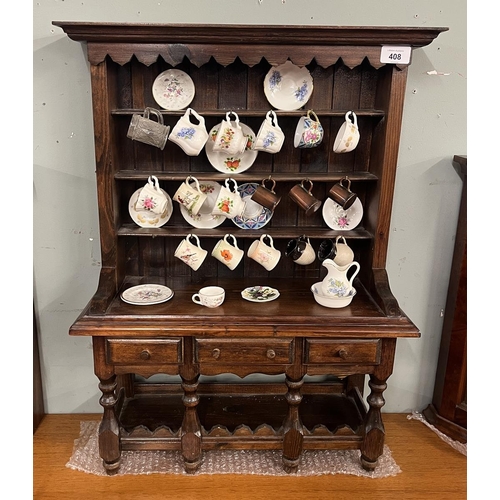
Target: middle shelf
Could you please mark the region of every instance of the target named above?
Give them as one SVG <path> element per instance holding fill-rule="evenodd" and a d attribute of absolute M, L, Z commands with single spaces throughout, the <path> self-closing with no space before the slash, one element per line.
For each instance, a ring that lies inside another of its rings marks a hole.
<path fill-rule="evenodd" d="M 220 238 L 229 232 L 239 238 L 255 238 L 260 237 L 263 233 L 268 233 L 277 238 L 295 238 L 300 234 L 304 234 L 310 238 L 334 239 L 338 236 L 342 236 L 348 239 L 373 239 L 375 235 L 361 227 L 347 231 L 338 231 L 327 229 L 323 227 L 272 227 L 254 230 L 248 229 L 242 229 L 232 226 L 220 226 L 216 228 L 196 228 L 188 226 L 183 226 L 152 228 L 143 228 L 136 225 L 127 223 L 120 226 L 117 231 L 118 236 L 167 237 L 184 237 L 190 234 L 195 234 L 200 237 L 215 238 Z"/>

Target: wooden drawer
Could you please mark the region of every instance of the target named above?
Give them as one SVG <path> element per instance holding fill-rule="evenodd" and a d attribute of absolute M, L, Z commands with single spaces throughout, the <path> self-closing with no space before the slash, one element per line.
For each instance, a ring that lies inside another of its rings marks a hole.
<path fill-rule="evenodd" d="M 377 339 L 369 340 L 348 340 L 310 339 L 306 339 L 305 360 L 305 364 L 378 364 L 380 360 L 381 341 Z"/>
<path fill-rule="evenodd" d="M 120 365 L 166 364 L 176 364 L 182 362 L 182 348 L 181 339 L 143 339 L 139 340 L 131 339 L 108 339 L 106 343 L 106 356 L 109 363 Z"/>
<path fill-rule="evenodd" d="M 245 339 L 196 339 L 196 361 L 203 363 L 232 364 L 244 365 L 289 364 L 293 362 L 293 339 L 253 339 L 249 340 Z"/>

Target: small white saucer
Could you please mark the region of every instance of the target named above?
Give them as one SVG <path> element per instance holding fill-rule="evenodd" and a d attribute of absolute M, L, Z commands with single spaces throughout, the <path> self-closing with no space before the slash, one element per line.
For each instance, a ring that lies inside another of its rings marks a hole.
<path fill-rule="evenodd" d="M 297 110 L 304 106 L 310 98 L 313 90 L 313 79 L 307 68 L 294 65 L 291 61 L 286 61 L 284 64 L 271 68 L 264 79 L 264 92 L 270 104 L 277 109 L 287 111 Z"/>
<path fill-rule="evenodd" d="M 129 201 L 129 214 L 134 222 L 141 227 L 146 228 L 157 228 L 161 227 L 168 222 L 173 212 L 173 205 L 170 196 L 161 188 L 162 193 L 167 197 L 167 205 L 165 211 L 160 215 L 156 214 L 156 213 L 144 210 L 137 211 L 135 208 L 139 195 L 143 188 L 140 188 L 134 192 Z"/>
<path fill-rule="evenodd" d="M 169 69 L 157 76 L 152 87 L 152 93 L 154 98 L 158 105 L 167 110 L 180 110 L 185 108 L 190 104 L 194 97 L 195 93 L 195 87 L 193 81 L 189 75 L 183 71 L 176 69 Z"/>
<path fill-rule="evenodd" d="M 327 198 L 323 205 L 322 213 L 325 223 L 333 230 L 347 231 L 353 229 L 359 225 L 363 217 L 363 207 L 361 202 L 358 197 L 349 209 L 345 210 L 338 204 L 330 198 Z"/>
<path fill-rule="evenodd" d="M 278 290 L 267 286 L 254 286 L 244 289 L 241 293 L 242 297 L 246 300 L 259 303 L 268 302 L 272 301 L 278 298 L 280 294 Z"/>
<path fill-rule="evenodd" d="M 252 166 L 258 154 L 258 151 L 251 149 L 254 144 L 256 136 L 253 130 L 245 124 L 240 123 L 243 133 L 248 138 L 246 150 L 241 154 L 233 155 L 228 155 L 223 152 L 213 151 L 214 142 L 221 124 L 217 125 L 210 130 L 208 142 L 207 140 L 205 147 L 208 160 L 215 169 L 223 173 L 237 174 L 245 171 Z M 234 125 L 234 121 L 230 122 Z"/>
<path fill-rule="evenodd" d="M 125 302 L 134 305 L 150 305 L 162 303 L 168 301 L 173 297 L 174 293 L 171 289 L 162 285 L 148 284 L 144 284 L 131 287 L 123 292 L 120 297 Z"/>

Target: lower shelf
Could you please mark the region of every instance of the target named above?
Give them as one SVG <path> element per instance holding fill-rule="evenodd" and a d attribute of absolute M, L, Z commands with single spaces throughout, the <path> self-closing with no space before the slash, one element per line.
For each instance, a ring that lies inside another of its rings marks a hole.
<path fill-rule="evenodd" d="M 224 449 L 228 448 L 249 449 L 279 449 L 283 447 L 282 425 L 287 415 L 288 406 L 284 393 L 270 394 L 201 394 L 196 408 L 201 427 L 202 449 Z M 353 391 L 349 396 L 338 394 L 304 394 L 299 407 L 299 413 L 304 435 L 304 449 L 357 448 L 361 445 L 365 409 L 358 391 Z M 181 394 L 156 394 L 154 395 L 139 395 L 133 398 L 125 398 L 120 412 L 121 436 L 123 450 L 180 449 L 180 437 L 184 408 Z"/>

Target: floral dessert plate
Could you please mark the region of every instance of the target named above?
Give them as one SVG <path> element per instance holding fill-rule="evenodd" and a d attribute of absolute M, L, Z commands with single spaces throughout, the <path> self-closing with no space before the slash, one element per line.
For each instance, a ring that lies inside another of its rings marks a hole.
<path fill-rule="evenodd" d="M 278 290 L 267 286 L 255 286 L 244 289 L 241 293 L 242 297 L 247 300 L 253 302 L 259 302 L 259 303 L 272 301 L 278 298 L 280 294 Z"/>
<path fill-rule="evenodd" d="M 307 103 L 311 96 L 313 89 L 313 79 L 307 68 L 294 65 L 291 61 L 286 61 L 284 64 L 272 67 L 267 74 L 264 80 L 264 92 L 270 104 L 280 110 L 290 111 L 299 109 Z"/>
<path fill-rule="evenodd" d="M 273 214 L 269 209 L 262 206 L 251 200 L 251 197 L 259 185 L 256 183 L 245 183 L 238 186 L 238 190 L 240 193 L 242 198 L 245 203 L 245 207 L 241 216 L 237 216 L 231 219 L 235 225 L 243 229 L 259 229 L 265 226 L 271 219 Z"/>
<path fill-rule="evenodd" d="M 327 198 L 324 203 L 322 211 L 323 218 L 326 224 L 333 230 L 344 230 L 344 231 L 353 229 L 358 226 L 362 219 L 363 215 L 363 207 L 358 197 L 349 209 L 345 210 L 338 204 L 330 198 Z"/>
<path fill-rule="evenodd" d="M 153 96 L 158 105 L 167 110 L 180 110 L 185 108 L 190 104 L 194 97 L 195 93 L 195 87 L 193 81 L 189 75 L 181 70 L 173 69 L 169 69 L 157 76 L 153 84 L 152 91 Z"/>
<path fill-rule="evenodd" d="M 223 215 L 219 215 L 211 214 L 216 202 L 221 186 L 219 183 L 211 181 L 199 181 L 201 191 L 207 195 L 207 198 L 201 207 L 197 215 L 193 215 L 184 205 L 180 205 L 181 213 L 185 220 L 192 226 L 198 228 L 214 228 L 222 224 L 227 218 Z"/>
<path fill-rule="evenodd" d="M 173 205 L 170 196 L 161 188 L 162 193 L 167 197 L 167 204 L 165 210 L 161 215 L 145 210 L 136 210 L 136 205 L 139 195 L 143 188 L 140 188 L 134 192 L 129 201 L 129 214 L 134 222 L 141 227 L 146 228 L 157 228 L 161 227 L 168 222 L 173 212 Z"/>
<path fill-rule="evenodd" d="M 243 172 L 252 166 L 259 152 L 252 149 L 254 145 L 256 136 L 253 130 L 245 124 L 240 123 L 243 132 L 247 139 L 247 145 L 243 154 L 233 155 L 228 155 L 222 152 L 213 151 L 214 142 L 221 124 L 219 124 L 212 128 L 209 134 L 209 138 L 205 146 L 207 157 L 213 167 L 220 172 L 225 173 L 235 174 Z M 234 125 L 234 121 L 230 122 Z"/>
<path fill-rule="evenodd" d="M 125 302 L 134 305 L 149 305 L 162 303 L 168 301 L 173 297 L 174 293 L 170 288 L 162 285 L 148 284 L 144 284 L 131 287 L 123 292 L 120 297 Z"/>

